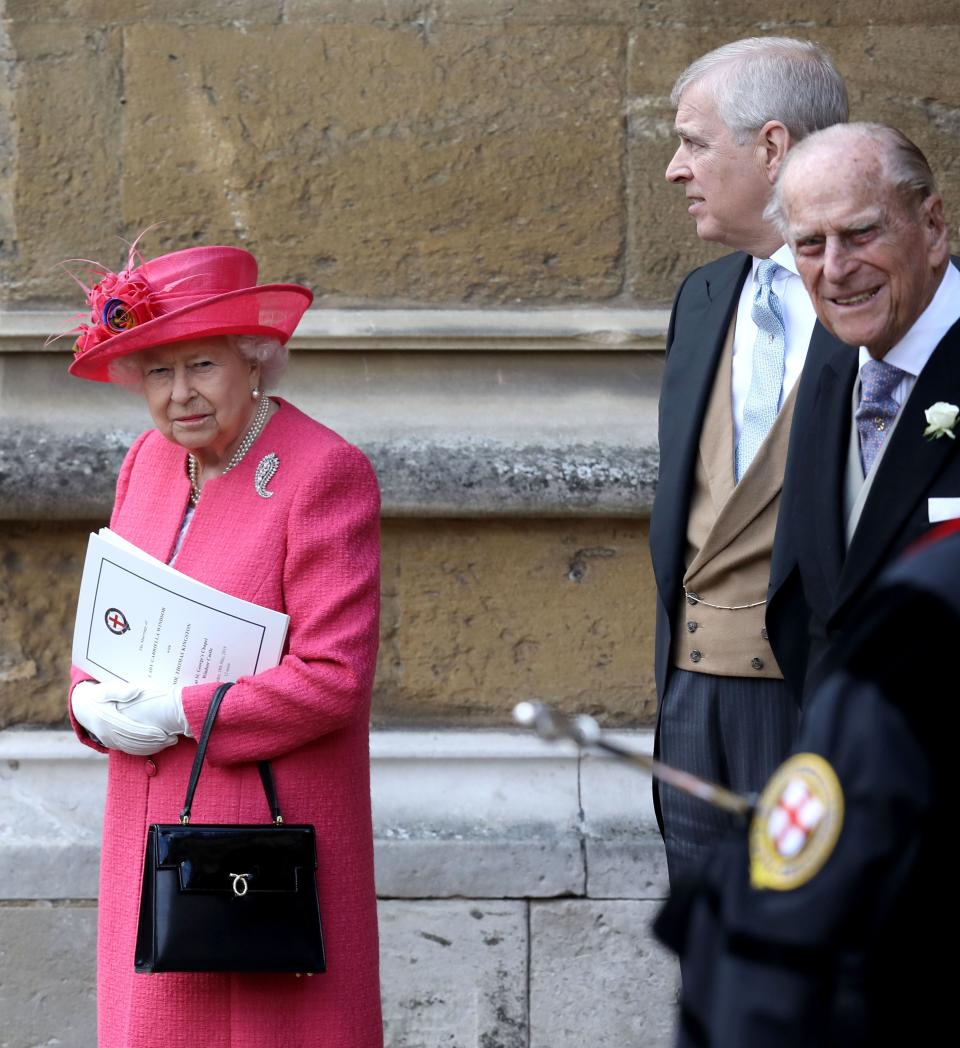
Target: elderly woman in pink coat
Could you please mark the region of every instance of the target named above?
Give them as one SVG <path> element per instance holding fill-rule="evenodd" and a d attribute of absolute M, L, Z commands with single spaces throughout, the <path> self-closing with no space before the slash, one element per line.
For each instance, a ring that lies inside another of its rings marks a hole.
<path fill-rule="evenodd" d="M 378 489 L 364 454 L 283 399 L 265 394 L 286 361 L 285 345 L 313 296 L 300 285 L 257 284 L 257 263 L 249 252 L 229 247 L 199 247 L 140 262 L 133 249 L 125 271 L 105 274 L 87 293 L 91 322 L 80 327 L 71 374 L 96 381 L 113 381 L 142 390 L 155 427 L 135 440 L 121 468 L 110 526 L 117 534 L 180 571 L 230 594 L 290 615 L 286 650 L 278 667 L 238 680 L 221 705 L 192 814 L 196 823 L 265 822 L 267 815 L 256 762 L 269 759 L 287 822 L 315 825 L 327 972 L 305 979 L 292 974 L 134 974 L 134 953 L 146 831 L 150 824 L 176 821 L 214 684 L 159 691 L 94 682 L 74 669 L 70 711 L 80 740 L 110 754 L 99 902 L 98 1015 L 99 1048 L 378 1048 L 382 1045 L 369 783 L 368 718 L 378 636 Z"/>

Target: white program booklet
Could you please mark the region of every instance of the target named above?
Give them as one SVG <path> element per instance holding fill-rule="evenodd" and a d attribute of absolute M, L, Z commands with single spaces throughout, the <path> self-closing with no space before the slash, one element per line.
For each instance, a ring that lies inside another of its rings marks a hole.
<path fill-rule="evenodd" d="M 106 529 L 90 536 L 80 591 L 73 643 L 73 663 L 96 679 L 165 687 L 234 680 L 278 665 L 282 654 L 290 617 L 224 593 L 188 577 Z"/>

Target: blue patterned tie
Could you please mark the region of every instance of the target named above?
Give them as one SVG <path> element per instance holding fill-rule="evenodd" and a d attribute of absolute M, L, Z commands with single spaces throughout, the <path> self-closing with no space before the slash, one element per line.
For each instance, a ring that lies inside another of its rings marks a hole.
<path fill-rule="evenodd" d="M 861 386 L 861 401 L 855 416 L 860 440 L 861 463 L 866 477 L 900 408 L 892 394 L 907 373 L 891 364 L 870 358 L 863 366 L 860 372 Z"/>
<path fill-rule="evenodd" d="M 772 289 L 772 283 L 780 267 L 776 262 L 767 259 L 760 262 L 757 268 L 757 288 L 754 294 L 751 316 L 758 329 L 754 345 L 751 380 L 744 410 L 743 422 L 735 457 L 736 481 L 740 481 L 774 422 L 778 411 L 783 380 L 785 349 L 785 329 L 780 301 Z"/>

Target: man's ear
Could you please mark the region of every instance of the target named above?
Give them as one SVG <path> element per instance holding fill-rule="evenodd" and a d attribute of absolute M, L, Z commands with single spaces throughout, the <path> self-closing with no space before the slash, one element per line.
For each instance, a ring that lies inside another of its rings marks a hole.
<path fill-rule="evenodd" d="M 760 164 L 771 185 L 775 183 L 781 166 L 789 150 L 795 143 L 793 138 L 786 126 L 779 121 L 771 120 L 765 123 L 758 133 L 757 138 L 757 153 Z"/>
<path fill-rule="evenodd" d="M 949 240 L 942 198 L 937 193 L 925 198 L 921 205 L 921 222 L 927 238 L 931 259 L 935 264 L 949 257 Z"/>

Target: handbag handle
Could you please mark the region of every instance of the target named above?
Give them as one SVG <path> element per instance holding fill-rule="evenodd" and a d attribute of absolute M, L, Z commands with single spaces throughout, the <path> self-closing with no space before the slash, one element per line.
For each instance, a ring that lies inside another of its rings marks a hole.
<path fill-rule="evenodd" d="M 227 691 L 233 686 L 233 682 L 219 684 L 211 698 L 188 783 L 184 806 L 181 811 L 179 820 L 181 824 L 189 824 L 193 799 L 202 768 L 211 732 L 221 703 Z M 261 781 L 274 824 L 278 826 L 283 823 L 269 761 L 265 760 L 257 763 Z"/>

